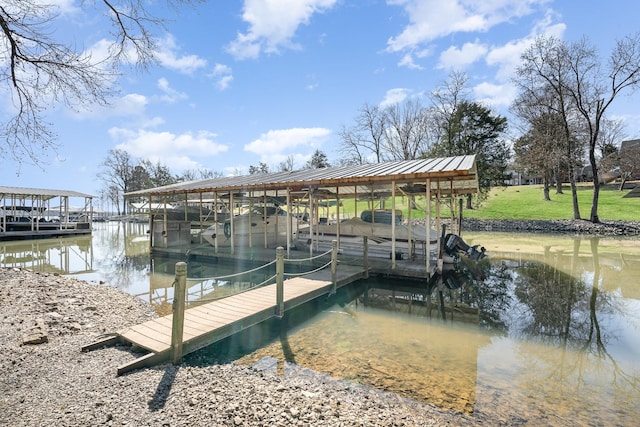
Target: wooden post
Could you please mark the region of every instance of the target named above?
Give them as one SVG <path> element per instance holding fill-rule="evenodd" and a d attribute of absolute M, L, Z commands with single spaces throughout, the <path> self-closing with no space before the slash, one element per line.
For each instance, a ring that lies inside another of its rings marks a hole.
<path fill-rule="evenodd" d="M 462 231 L 463 211 L 463 199 L 461 198 L 459 198 L 459 207 L 458 226 L 458 236 L 462 237 Z"/>
<path fill-rule="evenodd" d="M 396 206 L 395 201 L 395 181 L 392 181 L 392 190 L 391 188 L 392 196 L 391 194 L 392 202 L 392 207 L 391 209 L 392 213 L 391 226 L 392 240 L 391 263 L 391 269 L 394 270 L 396 269 L 396 219 L 395 214 L 396 216 L 395 209 Z"/>
<path fill-rule="evenodd" d="M 292 217 L 291 194 L 291 189 L 287 186 L 286 193 L 287 214 L 286 233 L 286 243 L 287 257 L 290 258 L 290 248 L 292 244 L 292 238 L 291 240 L 292 232 Z"/>
<path fill-rule="evenodd" d="M 235 247 L 234 236 L 235 232 L 234 215 L 234 204 L 233 191 L 230 191 L 230 203 L 231 211 L 229 219 L 230 219 L 230 234 L 231 232 L 230 241 L 230 249 L 232 256 L 235 252 Z"/>
<path fill-rule="evenodd" d="M 426 196 L 425 194 L 426 202 L 426 248 L 425 252 L 426 264 L 426 269 L 427 275 L 429 278 L 431 273 L 430 264 L 430 256 L 431 234 L 431 202 L 430 204 L 431 196 L 431 180 L 427 178 L 426 183 Z"/>
<path fill-rule="evenodd" d="M 276 311 L 275 315 L 280 318 L 282 318 L 284 314 L 284 299 L 283 290 L 284 268 L 284 247 L 277 247 L 276 252 Z"/>
<path fill-rule="evenodd" d="M 363 236 L 363 262 L 365 278 L 369 278 L 369 272 L 368 253 L 368 238 L 367 236 Z"/>
<path fill-rule="evenodd" d="M 332 289 L 331 294 L 335 294 L 337 289 L 337 256 L 338 240 L 332 240 L 331 266 L 331 275 Z"/>
<path fill-rule="evenodd" d="M 176 263 L 175 272 L 173 311 L 173 317 L 172 330 L 171 345 L 172 363 L 175 365 L 181 362 L 182 357 L 184 321 L 185 301 L 185 295 L 187 271 L 187 264 L 183 262 Z"/>

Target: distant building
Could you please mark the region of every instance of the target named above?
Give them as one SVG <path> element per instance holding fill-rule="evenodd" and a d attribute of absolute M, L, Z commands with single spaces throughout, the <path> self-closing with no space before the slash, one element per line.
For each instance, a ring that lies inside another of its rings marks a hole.
<path fill-rule="evenodd" d="M 543 183 L 543 179 L 541 175 L 527 174 L 519 172 L 512 168 L 510 168 L 505 171 L 505 175 L 510 177 L 509 179 L 505 179 L 504 184 L 507 185 L 528 185 L 541 184 Z"/>

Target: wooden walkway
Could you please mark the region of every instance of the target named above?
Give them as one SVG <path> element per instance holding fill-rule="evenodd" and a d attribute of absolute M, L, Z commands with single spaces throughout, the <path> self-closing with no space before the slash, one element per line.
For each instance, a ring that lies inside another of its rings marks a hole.
<path fill-rule="evenodd" d="M 273 284 L 207 303 L 185 310 L 182 350 L 182 354 L 187 354 L 205 347 L 254 325 L 276 316 L 276 285 Z M 171 342 L 173 315 L 168 315 L 128 328 L 90 345 L 83 347 L 81 351 L 88 351 L 109 345 L 125 343 L 148 350 L 150 353 L 128 364 L 118 367 L 116 375 L 166 362 L 171 358 Z M 284 311 L 288 310 L 331 292 L 332 288 L 329 271 L 325 269 L 305 276 L 284 280 Z M 365 277 L 365 270 L 361 267 L 340 265 L 336 273 L 336 289 Z"/>

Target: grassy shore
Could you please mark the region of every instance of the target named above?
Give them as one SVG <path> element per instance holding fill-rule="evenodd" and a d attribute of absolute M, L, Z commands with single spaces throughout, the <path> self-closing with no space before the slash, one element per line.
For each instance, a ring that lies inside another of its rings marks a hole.
<path fill-rule="evenodd" d="M 465 210 L 464 215 L 469 218 L 490 219 L 529 219 L 550 220 L 573 219 L 573 206 L 571 190 L 568 185 L 564 187 L 562 194 L 557 194 L 554 187 L 550 192 L 550 201 L 544 201 L 543 189 L 541 185 L 529 185 L 494 188 L 487 199 L 478 208 L 471 210 Z M 601 187 L 599 195 L 598 212 L 600 220 L 640 221 L 640 197 L 624 197 L 629 195 L 631 188 L 620 191 L 616 185 L 608 185 Z M 583 219 L 589 219 L 593 195 L 593 185 L 580 184 L 577 191 L 580 214 Z"/>
<path fill-rule="evenodd" d="M 563 187 L 563 194 L 557 194 L 555 188 L 550 189 L 550 201 L 544 201 L 543 187 L 539 185 L 514 186 L 494 188 L 490 193 L 487 199 L 479 206 L 471 210 L 464 209 L 463 215 L 467 218 L 488 219 L 543 220 L 560 220 L 573 218 L 573 208 L 571 190 L 568 184 Z M 618 190 L 618 185 L 605 185 L 600 188 L 598 211 L 599 216 L 602 221 L 640 221 L 640 197 L 626 197 L 633 189 Z M 589 219 L 593 195 L 593 186 L 582 182 L 578 187 L 578 199 L 580 214 L 583 219 Z M 412 209 L 411 218 L 425 218 L 424 205 L 424 197 L 417 196 L 416 200 L 418 209 Z M 339 216 L 353 216 L 355 209 L 353 200 L 348 199 L 343 201 Z M 408 197 L 396 197 L 396 209 L 401 210 L 406 218 L 408 217 Z M 450 216 L 450 209 L 443 205 L 441 209 L 441 217 L 446 218 Z M 365 202 L 360 200 L 357 207 L 358 212 L 371 207 Z M 321 212 L 321 216 L 328 215 L 334 219 L 336 213 L 334 208 L 327 212 Z M 391 201 L 387 200 L 384 208 L 391 209 Z"/>

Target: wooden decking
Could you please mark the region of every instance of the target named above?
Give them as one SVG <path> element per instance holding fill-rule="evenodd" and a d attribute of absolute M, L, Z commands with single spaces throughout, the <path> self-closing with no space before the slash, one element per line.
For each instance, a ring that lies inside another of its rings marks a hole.
<path fill-rule="evenodd" d="M 273 284 L 224 298 L 185 310 L 182 353 L 187 354 L 202 348 L 268 319 L 276 316 L 276 285 Z M 83 347 L 83 352 L 118 343 L 127 343 L 148 350 L 150 353 L 128 364 L 118 367 L 116 374 L 120 375 L 129 371 L 165 362 L 171 357 L 171 340 L 173 316 L 169 315 L 130 327 L 93 344 Z M 332 291 L 330 272 L 326 269 L 303 277 L 297 277 L 284 281 L 284 312 Z M 366 276 L 363 267 L 341 265 L 337 270 L 335 287 L 339 288 Z"/>

